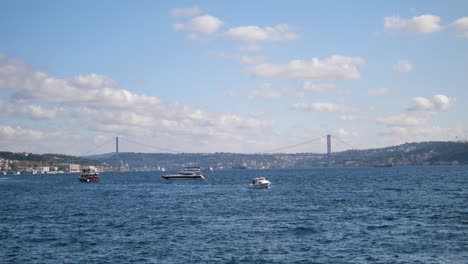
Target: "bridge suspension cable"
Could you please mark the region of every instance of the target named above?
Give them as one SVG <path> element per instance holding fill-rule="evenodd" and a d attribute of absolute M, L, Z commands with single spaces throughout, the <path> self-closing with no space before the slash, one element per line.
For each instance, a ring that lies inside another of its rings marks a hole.
<path fill-rule="evenodd" d="M 304 142 L 289 146 L 279 148 L 266 151 L 261 152 L 264 153 L 268 153 L 275 152 L 277 151 L 291 148 L 303 145 L 319 140 L 327 136 L 325 135 L 318 138 L 312 139 Z"/>
<path fill-rule="evenodd" d="M 122 139 L 128 142 L 139 145 L 146 147 L 152 148 L 158 150 L 168 152 L 177 154 L 179 153 L 183 153 L 183 152 L 175 150 L 168 149 L 156 147 L 146 144 L 138 142 L 124 138 L 119 138 Z"/>
<path fill-rule="evenodd" d="M 344 141 L 338 137 L 334 135 L 333 134 L 333 138 L 338 140 L 339 141 L 343 144 L 347 146 L 352 148 L 353 149 L 358 149 L 358 148 Z"/>
<path fill-rule="evenodd" d="M 348 143 L 338 137 L 334 136 L 333 138 L 345 145 L 352 148 L 353 150 L 357 150 L 362 152 L 362 150 L 358 150 L 360 149 Z M 354 157 L 354 158 L 358 157 L 363 158 L 363 157 L 367 157 L 371 156 L 371 154 L 365 153 L 361 154 L 345 155 L 341 154 L 338 156 L 343 157 Z"/>
<path fill-rule="evenodd" d="M 80 156 L 85 156 L 92 152 L 96 151 L 97 150 L 103 146 L 114 140 L 114 138 L 112 138 L 103 143 L 93 149 L 92 149 L 85 153 Z"/>
<path fill-rule="evenodd" d="M 127 138 L 119 137 L 119 139 L 138 145 L 158 150 L 176 154 L 184 153 L 184 152 L 176 150 L 165 148 L 163 148 L 152 146 L 148 144 L 143 143 L 128 139 Z M 308 144 L 315 141 L 325 138 L 328 135 L 323 135 L 323 136 L 292 145 L 269 150 L 260 152 L 261 153 L 270 153 L 279 151 L 296 147 Z M 81 156 L 85 156 L 92 152 L 93 152 L 99 149 L 110 142 L 116 140 L 116 138 L 111 138 L 105 142 L 81 155 Z M 333 134 L 333 138 L 337 140 L 343 144 L 354 149 L 358 149 L 358 148 L 346 142 L 338 137 L 334 135 Z"/>

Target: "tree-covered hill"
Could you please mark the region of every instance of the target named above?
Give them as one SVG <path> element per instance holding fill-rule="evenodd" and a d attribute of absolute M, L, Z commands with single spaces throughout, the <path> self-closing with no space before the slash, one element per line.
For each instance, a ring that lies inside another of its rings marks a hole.
<path fill-rule="evenodd" d="M 6 151 L 0 151 L 0 158 L 9 160 L 22 161 L 37 162 L 46 165 L 54 165 L 62 163 L 88 164 L 93 164 L 100 163 L 93 160 L 86 158 L 67 155 L 61 154 L 44 154 L 22 153 L 17 153 Z"/>
<path fill-rule="evenodd" d="M 249 168 L 302 168 L 328 166 L 328 159 L 324 153 L 302 153 L 288 154 L 284 153 L 266 154 L 213 153 L 183 153 L 179 154 L 161 153 L 111 153 L 99 156 L 93 156 L 93 158 L 114 166 L 118 166 L 123 165 L 132 168 L 157 168 L 176 169 L 183 166 L 196 165 L 205 167 L 224 168 L 230 168 L 239 164 L 245 164 Z M 451 163 L 468 164 L 468 143 L 460 142 L 421 142 L 419 143 L 408 143 L 396 146 L 375 149 L 355 150 L 350 150 L 333 153 L 330 160 L 332 166 L 369 166 L 386 164 L 401 165 L 435 165 Z"/>
<path fill-rule="evenodd" d="M 114 168 L 122 167 L 129 169 L 145 169 L 149 170 L 158 169 L 176 170 L 184 166 L 193 166 L 212 167 L 216 169 L 225 168 L 231 168 L 241 164 L 253 169 L 270 168 L 305 168 L 327 166 L 331 165 L 336 167 L 345 166 L 369 166 L 387 164 L 392 164 L 396 166 L 419 165 L 462 164 L 468 164 L 468 142 L 448 142 L 436 141 L 432 142 L 406 143 L 401 145 L 382 148 L 359 150 L 350 150 L 333 153 L 329 161 L 325 153 L 293 153 L 252 154 L 230 153 L 182 153 L 178 154 L 164 153 L 110 153 L 85 157 L 78 157 L 60 154 L 46 154 L 16 153 L 4 151 L 0 151 L 0 158 L 11 160 L 36 162 L 45 165 L 54 165 L 62 163 L 71 163 L 91 165 L 105 164 Z"/>

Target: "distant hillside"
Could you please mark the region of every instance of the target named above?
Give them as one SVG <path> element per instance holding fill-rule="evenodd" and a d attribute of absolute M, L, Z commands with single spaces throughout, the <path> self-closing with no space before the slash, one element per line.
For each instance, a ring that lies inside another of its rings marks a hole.
<path fill-rule="evenodd" d="M 299 168 L 322 167 L 329 165 L 329 161 L 324 153 L 302 153 L 288 154 L 284 153 L 266 154 L 210 153 L 183 153 L 179 154 L 159 153 L 111 153 L 82 157 L 78 157 L 60 154 L 46 154 L 16 153 L 5 151 L 0 151 L 0 158 L 11 160 L 35 162 L 44 165 L 56 165 L 62 163 L 73 163 L 87 165 L 104 165 L 109 167 L 138 170 L 156 170 L 160 169 L 177 170 L 185 166 L 201 166 L 206 168 L 223 169 L 237 167 L 241 164 L 245 164 L 249 169 L 288 168 Z M 333 153 L 330 160 L 330 165 L 336 167 L 349 166 L 367 166 L 391 164 L 396 166 L 423 165 L 468 164 L 468 142 L 421 142 L 419 143 L 409 143 L 384 148 L 360 150 L 350 150 Z"/>
<path fill-rule="evenodd" d="M 212 167 L 216 169 L 225 168 L 231 168 L 239 164 L 246 164 L 248 168 L 256 169 L 267 168 L 303 168 L 328 166 L 328 161 L 326 155 L 322 153 L 305 153 L 287 154 L 283 153 L 267 154 L 210 153 L 187 153 L 179 154 L 157 153 L 110 153 L 101 155 L 91 156 L 86 158 L 94 159 L 112 166 L 123 166 L 132 169 L 163 169 L 176 170 L 184 166 L 196 165 L 204 167 Z M 332 166 L 338 167 L 343 166 L 369 166 L 383 164 L 390 164 L 403 166 L 414 165 L 464 164 L 468 164 L 468 143 L 460 142 L 421 142 L 419 143 L 408 143 L 384 148 L 360 150 L 350 150 L 333 153 L 331 160 Z"/>
<path fill-rule="evenodd" d="M 433 142 L 408 143 L 400 145 L 377 149 L 357 150 L 349 150 L 337 153 L 335 153 L 335 160 L 346 160 L 355 157 L 355 160 L 360 160 L 372 163 L 384 163 L 391 162 L 395 164 L 408 165 L 435 164 L 440 164 L 450 162 L 457 162 L 463 164 L 468 164 L 468 143 L 464 142 L 448 142 L 437 141 Z"/>
<path fill-rule="evenodd" d="M 87 158 L 71 156 L 67 155 L 59 154 L 44 154 L 22 153 L 17 153 L 5 151 L 0 151 L 0 158 L 9 160 L 24 161 L 35 162 L 40 163 L 46 165 L 51 165 L 63 163 L 87 164 L 95 164 L 96 161 Z"/>

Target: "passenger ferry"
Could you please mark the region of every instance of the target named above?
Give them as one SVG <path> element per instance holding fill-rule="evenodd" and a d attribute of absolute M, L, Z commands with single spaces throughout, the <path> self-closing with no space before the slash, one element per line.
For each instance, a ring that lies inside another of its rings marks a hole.
<path fill-rule="evenodd" d="M 99 173 L 95 167 L 94 166 L 90 166 L 88 167 L 83 169 L 79 179 L 81 183 L 82 182 L 98 182 L 99 180 Z"/>
<path fill-rule="evenodd" d="M 162 175 L 163 178 L 167 180 L 203 180 L 205 179 L 203 175 L 201 173 L 201 168 L 199 167 L 186 167 L 181 171 L 180 171 L 176 174 Z"/>

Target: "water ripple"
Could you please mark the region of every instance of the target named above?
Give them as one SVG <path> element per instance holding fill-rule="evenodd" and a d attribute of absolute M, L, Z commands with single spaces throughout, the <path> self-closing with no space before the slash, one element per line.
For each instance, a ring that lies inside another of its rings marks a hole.
<path fill-rule="evenodd" d="M 468 168 L 463 166 L 426 168 L 410 167 L 379 170 L 372 168 L 289 170 L 261 171 L 273 181 L 273 187 L 267 190 L 251 190 L 248 185 L 257 172 L 249 170 L 230 170 L 211 173 L 204 182 L 164 182 L 158 173 L 104 173 L 99 184 L 84 184 L 77 181 L 76 175 L 37 175 L 0 178 L 0 263 L 7 263 L 207 263 L 463 263 L 468 257 L 468 214 L 467 205 Z"/>

